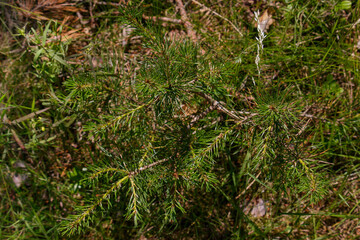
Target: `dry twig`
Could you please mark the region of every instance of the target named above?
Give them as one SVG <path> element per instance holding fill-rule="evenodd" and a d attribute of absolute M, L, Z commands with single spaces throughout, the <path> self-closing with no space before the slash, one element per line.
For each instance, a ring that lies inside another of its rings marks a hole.
<path fill-rule="evenodd" d="M 216 16 L 226 21 L 238 32 L 240 36 L 244 36 L 243 35 L 240 30 L 236 27 L 234 23 L 233 23 L 228 19 L 222 16 L 216 12 L 212 10 L 203 4 L 195 0 L 190 1 L 202 7 L 206 10 L 210 12 Z"/>
<path fill-rule="evenodd" d="M 246 188 L 246 189 L 241 192 L 235 199 L 237 199 L 241 197 L 247 190 L 251 188 L 251 187 L 259 176 L 260 176 L 261 172 L 262 171 L 260 171 L 253 180 Z"/>
<path fill-rule="evenodd" d="M 24 154 L 28 156 L 27 158 L 30 163 L 32 164 L 34 163 L 27 150 L 25 146 L 21 140 L 18 136 L 16 132 L 11 126 L 12 122 L 7 118 L 6 113 L 3 118 L 4 122 L 8 124 L 10 126 L 10 130 L 15 141 L 18 145 Z"/>
<path fill-rule="evenodd" d="M 196 115 L 196 114 L 192 116 L 191 115 L 192 119 L 188 127 L 189 128 L 190 128 L 197 122 L 201 119 L 203 118 L 209 113 L 216 109 L 216 105 L 213 104 L 210 106 L 202 112 Z"/>
<path fill-rule="evenodd" d="M 221 112 L 225 113 L 226 114 L 232 118 L 241 121 L 239 120 L 244 120 L 244 118 L 236 115 L 233 111 L 228 110 L 223 104 L 218 101 L 214 99 L 210 96 L 204 93 L 200 92 L 192 92 L 204 98 L 210 102 L 215 108 Z"/>
<path fill-rule="evenodd" d="M 188 37 L 190 37 L 195 43 L 197 40 L 197 38 L 196 33 L 191 22 L 190 22 L 186 12 L 185 7 L 182 1 L 183 0 L 175 0 L 176 6 L 181 16 L 181 19 L 184 24 L 185 28 L 186 28 Z"/>
<path fill-rule="evenodd" d="M 162 17 L 150 16 L 143 15 L 143 19 L 148 20 L 153 20 L 155 22 L 160 20 L 161 21 L 173 23 L 177 24 L 181 24 L 183 23 L 182 20 L 178 19 L 174 19 L 166 17 Z"/>
<path fill-rule="evenodd" d="M 163 159 L 156 162 L 150 164 L 143 167 L 141 167 L 137 169 L 134 171 L 129 172 L 128 174 L 129 176 L 133 176 L 136 175 L 145 170 L 153 167 L 160 164 L 168 161 L 169 159 L 168 157 L 167 159 Z"/>

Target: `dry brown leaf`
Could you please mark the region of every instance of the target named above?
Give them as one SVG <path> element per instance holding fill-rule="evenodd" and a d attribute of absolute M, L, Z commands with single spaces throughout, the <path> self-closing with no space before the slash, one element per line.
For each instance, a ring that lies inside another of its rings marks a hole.
<path fill-rule="evenodd" d="M 266 212 L 266 207 L 265 203 L 263 199 L 259 198 L 256 202 L 256 203 L 253 208 L 251 212 L 251 215 L 256 218 L 265 216 Z"/>
<path fill-rule="evenodd" d="M 270 25 L 271 25 L 275 22 L 273 18 L 272 19 L 272 15 L 268 9 L 266 9 L 260 17 L 259 20 L 260 24 L 260 28 L 265 32 L 269 29 Z M 259 24 L 255 23 L 255 27 L 259 27 L 257 25 Z"/>

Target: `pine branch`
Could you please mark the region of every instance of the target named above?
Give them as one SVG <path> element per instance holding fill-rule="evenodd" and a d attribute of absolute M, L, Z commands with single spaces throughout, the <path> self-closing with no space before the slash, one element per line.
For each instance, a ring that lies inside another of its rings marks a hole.
<path fill-rule="evenodd" d="M 131 187 L 130 185 L 130 188 L 132 193 L 131 196 L 130 200 L 131 202 L 131 214 L 129 214 L 127 218 L 130 219 L 132 215 L 133 216 L 134 216 L 135 225 L 137 225 L 137 220 L 139 217 L 139 212 L 137 206 L 138 196 L 136 192 L 136 185 L 133 178 L 131 177 L 129 177 Z"/>
<path fill-rule="evenodd" d="M 129 178 L 129 176 L 127 175 L 118 181 L 99 198 L 96 202 L 86 209 L 86 211 L 81 214 L 74 220 L 67 224 L 67 226 L 63 226 L 63 232 L 64 234 L 73 235 L 77 229 L 78 231 L 82 223 L 86 222 L 86 220 L 90 215 L 96 208 L 97 207 L 102 204 L 103 201 L 108 198 L 109 195 L 115 190 L 121 186 L 121 184 Z"/>
<path fill-rule="evenodd" d="M 121 169 L 115 168 L 104 168 L 106 169 L 102 169 L 91 175 L 91 176 L 88 178 L 92 180 L 95 179 L 104 174 L 111 172 L 125 173 L 127 172 Z"/>
<path fill-rule="evenodd" d="M 118 116 L 109 122 L 96 127 L 96 131 L 104 130 L 104 129 L 108 128 L 108 127 L 120 122 L 123 118 L 128 117 L 141 109 L 148 107 L 149 105 L 155 101 L 156 101 L 157 97 L 156 99 L 153 99 L 147 103 L 139 106 L 131 110 L 126 113 L 119 116 Z"/>

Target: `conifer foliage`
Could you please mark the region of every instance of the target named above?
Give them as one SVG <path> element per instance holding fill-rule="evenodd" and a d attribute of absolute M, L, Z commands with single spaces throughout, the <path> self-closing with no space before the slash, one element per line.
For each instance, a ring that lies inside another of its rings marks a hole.
<path fill-rule="evenodd" d="M 118 43 L 106 43 L 107 37 L 92 40 L 80 53 L 70 53 L 72 43 L 62 32 L 64 25 L 56 21 L 39 24 L 39 30 L 23 28 L 18 30 L 31 53 L 36 89 L 43 98 L 38 101 L 47 108 L 37 113 L 49 112 L 48 120 L 38 120 L 34 125 L 41 125 L 43 133 L 33 136 L 49 138 L 45 140 L 32 139 L 25 149 L 34 156 L 43 148 L 54 149 L 71 141 L 78 158 L 71 170 L 65 169 L 70 186 L 49 191 L 62 191 L 63 198 L 75 204 L 67 208 L 56 229 L 62 236 L 74 237 L 108 229 L 104 234 L 115 239 L 138 238 L 143 235 L 166 237 L 176 232 L 174 239 L 241 239 L 257 239 L 269 236 L 293 236 L 291 231 L 270 233 L 275 228 L 272 219 L 283 221 L 283 215 L 295 216 L 292 220 L 295 226 L 308 209 L 316 204 L 332 191 L 330 180 L 338 170 L 347 179 L 357 169 L 359 116 L 358 94 L 353 94 L 352 86 L 358 87 L 355 76 L 346 85 L 337 70 L 341 68 L 351 76 L 357 65 L 355 60 L 337 67 L 338 50 L 347 39 L 332 40 L 333 33 L 321 31 L 325 52 L 312 51 L 319 38 L 304 30 L 301 36 L 297 35 L 297 22 L 287 15 L 303 16 L 292 11 L 306 11 L 297 4 L 290 3 L 263 14 L 259 11 L 248 13 L 248 21 L 227 18 L 197 1 L 168 1 L 129 1 L 117 4 L 104 2 L 99 3 L 105 10 L 89 17 L 93 21 L 98 18 L 104 28 L 113 26 L 122 38 Z M 277 28 L 269 29 L 270 15 L 285 11 L 286 27 L 279 21 Z M 205 11 L 220 24 L 211 24 L 206 28 L 200 15 Z M 336 12 L 348 9 L 347 1 L 333 10 L 334 21 L 342 16 Z M 313 9 L 308 16 L 309 22 L 319 3 L 309 3 Z M 343 36 L 344 27 L 338 27 L 336 35 Z M 293 33 L 295 44 L 284 35 Z M 8 121 L 9 129 L 20 122 Z M 39 172 L 35 181 L 43 179 Z M 351 86 L 351 90 L 345 91 L 345 86 Z M 35 110 L 35 99 L 31 109 Z"/>
<path fill-rule="evenodd" d="M 323 184 L 309 167 L 299 147 L 304 141 L 298 138 L 301 130 L 299 118 L 303 110 L 298 100 L 299 96 L 290 86 L 282 86 L 280 82 L 272 86 L 266 86 L 259 75 L 252 73 L 258 79 L 246 83 L 239 63 L 235 61 L 223 60 L 206 51 L 199 43 L 185 39 L 174 41 L 165 36 L 158 27 L 150 23 L 141 23 L 141 14 L 130 8 L 124 8 L 122 14 L 123 20 L 136 30 L 136 34 L 142 36 L 146 49 L 151 53 L 143 58 L 135 77 L 123 68 L 121 74 L 103 74 L 97 71 L 72 75 L 63 84 L 64 88 L 56 94 L 59 98 L 58 107 L 81 118 L 84 124 L 84 130 L 92 141 L 102 152 L 103 158 L 87 168 L 92 172 L 81 184 L 93 190 L 93 196 L 85 200 L 89 203 L 77 209 L 78 214 L 71 216 L 69 220 L 63 222 L 63 232 L 71 235 L 88 226 L 99 213 L 105 214 L 120 202 L 123 207 L 121 218 L 133 221 L 135 225 L 156 217 L 164 227 L 178 222 L 179 217 L 189 215 L 187 207 L 191 201 L 197 201 L 196 192 L 209 196 L 218 191 L 235 205 L 239 205 L 235 198 L 246 186 L 247 179 L 252 178 L 268 188 L 275 194 L 279 195 L 290 185 L 301 185 L 296 190 L 309 193 L 309 199 L 318 200 L 325 191 Z M 252 93 L 253 99 L 249 102 L 236 95 Z M 112 65 L 108 64 L 102 69 L 110 73 L 114 72 Z M 231 196 L 224 189 L 232 188 Z M 231 177 L 228 171 L 229 167 L 233 168 Z M 236 210 L 240 215 L 242 210 L 237 206 Z M 229 178 L 236 178 L 232 182 Z"/>

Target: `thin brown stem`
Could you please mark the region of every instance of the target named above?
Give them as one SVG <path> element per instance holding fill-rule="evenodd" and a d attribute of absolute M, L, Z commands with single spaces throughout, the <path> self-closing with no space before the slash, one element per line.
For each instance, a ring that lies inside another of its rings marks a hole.
<path fill-rule="evenodd" d="M 189 128 L 190 128 L 197 122 L 201 119 L 203 118 L 209 113 L 216 109 L 216 105 L 213 104 L 210 106 L 202 112 L 198 114 L 191 116 L 192 118 L 191 123 L 190 121 Z"/>
<path fill-rule="evenodd" d="M 186 27 L 188 37 L 190 37 L 195 43 L 197 40 L 197 38 L 196 33 L 191 22 L 190 21 L 187 15 L 184 4 L 183 4 L 182 0 L 175 0 L 176 6 L 180 14 L 182 22 L 184 23 L 185 29 Z"/>
<path fill-rule="evenodd" d="M 183 21 L 179 19 L 175 19 L 166 17 L 162 17 L 150 16 L 142 15 L 143 19 L 148 20 L 154 20 L 152 21 L 156 22 L 160 20 L 161 21 L 168 22 L 176 24 L 182 24 L 183 22 Z"/>
<path fill-rule="evenodd" d="M 222 16 L 216 12 L 207 7 L 203 4 L 195 0 L 190 1 L 202 7 L 211 13 L 220 18 L 226 21 L 238 32 L 240 36 L 243 36 L 242 32 L 236 27 L 234 23 L 233 23 L 228 19 Z"/>
<path fill-rule="evenodd" d="M 138 174 L 143 171 L 153 167 L 162 163 L 169 161 L 169 158 L 165 159 L 163 159 L 158 161 L 137 169 L 128 173 L 128 176 L 134 176 Z"/>
<path fill-rule="evenodd" d="M 241 121 L 239 120 L 243 120 L 244 118 L 237 115 L 236 115 L 234 111 L 231 111 L 226 108 L 223 104 L 218 101 L 214 99 L 210 96 L 204 93 L 200 92 L 193 92 L 196 94 L 204 98 L 210 102 L 215 108 L 221 112 L 225 113 L 226 114 L 232 118 Z"/>

